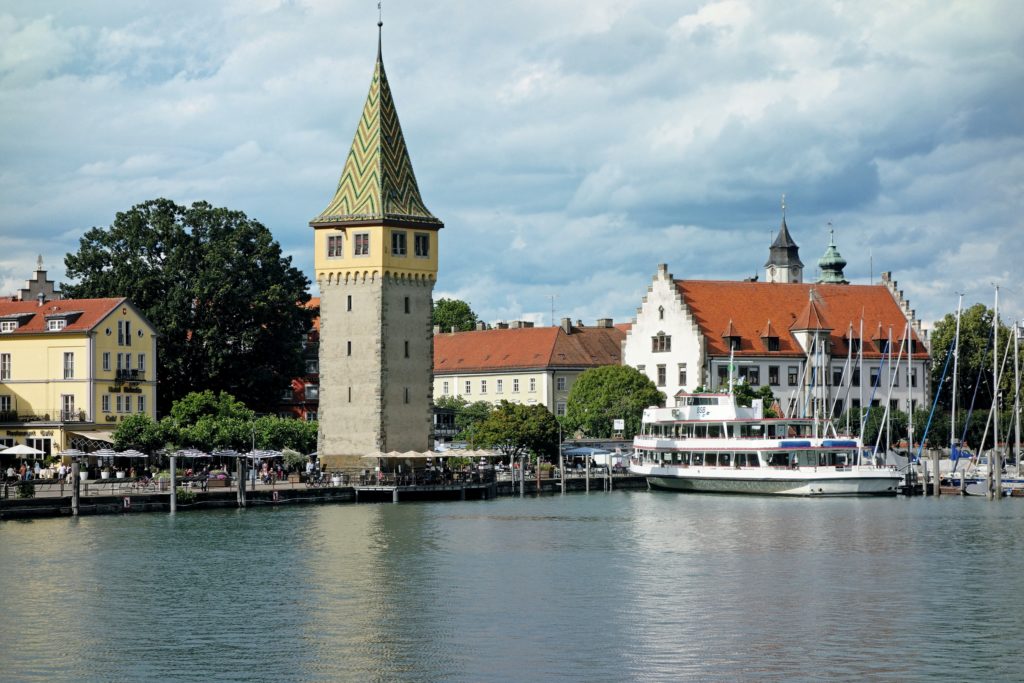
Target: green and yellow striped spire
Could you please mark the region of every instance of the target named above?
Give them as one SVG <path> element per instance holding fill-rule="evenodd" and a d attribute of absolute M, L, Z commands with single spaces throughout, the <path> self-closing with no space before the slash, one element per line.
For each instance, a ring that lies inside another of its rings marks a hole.
<path fill-rule="evenodd" d="M 335 195 L 325 210 L 309 223 L 315 228 L 357 222 L 395 221 L 442 226 L 441 222 L 426 208 L 420 194 L 382 61 L 379 35 L 377 58 L 369 92 Z"/>

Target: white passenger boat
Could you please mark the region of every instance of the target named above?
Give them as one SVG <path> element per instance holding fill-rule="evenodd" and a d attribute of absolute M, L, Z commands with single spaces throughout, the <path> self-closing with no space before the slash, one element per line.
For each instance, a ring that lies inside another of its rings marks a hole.
<path fill-rule="evenodd" d="M 738 407 L 732 394 L 685 394 L 677 394 L 675 407 L 645 409 L 643 416 L 641 433 L 635 436 L 630 472 L 645 477 L 652 488 L 686 491 L 794 495 L 803 496 L 868 495 L 896 495 L 902 478 L 895 468 L 870 462 L 859 463 L 858 454 L 863 452 L 860 440 L 852 437 L 828 438 L 817 434 L 814 420 L 801 418 L 764 418 L 763 402 L 755 399 L 750 407 Z"/>

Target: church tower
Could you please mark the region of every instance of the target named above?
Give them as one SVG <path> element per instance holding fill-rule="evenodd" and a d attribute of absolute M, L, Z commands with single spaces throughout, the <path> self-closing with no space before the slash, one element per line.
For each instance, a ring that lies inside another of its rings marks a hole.
<path fill-rule="evenodd" d="M 790 235 L 785 216 L 785 195 L 782 197 L 782 222 L 777 236 L 771 246 L 769 258 L 765 265 L 767 282 L 788 283 L 802 283 L 803 265 L 799 257 L 799 248 Z"/>
<path fill-rule="evenodd" d="M 426 207 L 420 195 L 382 61 L 379 22 L 378 53 L 367 99 L 334 196 L 325 210 L 309 223 L 314 228 L 315 274 L 321 292 L 320 389 L 318 451 L 325 466 L 342 469 L 359 468 L 361 457 L 377 452 L 428 450 L 432 445 L 432 294 L 438 267 L 438 236 L 443 225 Z"/>

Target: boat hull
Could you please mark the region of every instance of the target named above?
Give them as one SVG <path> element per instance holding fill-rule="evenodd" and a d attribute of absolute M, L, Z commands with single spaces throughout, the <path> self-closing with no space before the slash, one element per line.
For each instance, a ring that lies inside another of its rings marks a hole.
<path fill-rule="evenodd" d="M 857 472 L 837 470 L 833 471 L 745 470 L 729 473 L 708 468 L 633 468 L 633 473 L 645 475 L 651 488 L 673 491 L 768 495 L 811 496 L 853 496 L 896 495 L 902 478 L 895 471 L 880 469 Z"/>

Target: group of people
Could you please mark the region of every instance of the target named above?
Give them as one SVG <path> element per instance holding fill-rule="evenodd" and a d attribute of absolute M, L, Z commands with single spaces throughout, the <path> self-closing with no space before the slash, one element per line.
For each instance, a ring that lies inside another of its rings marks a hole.
<path fill-rule="evenodd" d="M 8 467 L 6 471 L 6 477 L 8 481 L 26 481 L 36 479 L 53 478 L 51 468 L 43 468 L 39 461 L 35 461 L 33 466 L 23 460 L 18 468 L 13 464 Z"/>

